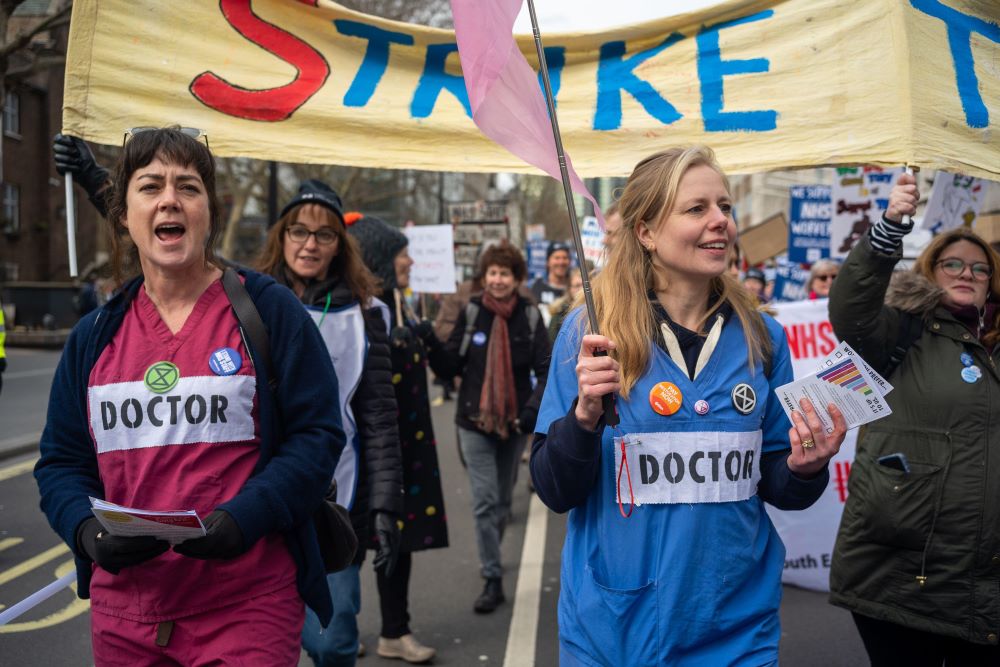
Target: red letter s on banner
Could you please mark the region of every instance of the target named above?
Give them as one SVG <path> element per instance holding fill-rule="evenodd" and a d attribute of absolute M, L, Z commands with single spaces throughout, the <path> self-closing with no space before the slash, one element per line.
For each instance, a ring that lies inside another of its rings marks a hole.
<path fill-rule="evenodd" d="M 235 86 L 210 72 L 201 73 L 192 82 L 189 89 L 196 98 L 208 107 L 232 116 L 252 120 L 273 122 L 286 119 L 322 87 L 331 71 L 329 65 L 319 52 L 293 35 L 261 19 L 252 12 L 249 0 L 220 0 L 220 8 L 227 21 L 245 38 L 293 66 L 297 69 L 297 75 L 293 81 L 283 86 L 260 90 L 252 90 Z"/>

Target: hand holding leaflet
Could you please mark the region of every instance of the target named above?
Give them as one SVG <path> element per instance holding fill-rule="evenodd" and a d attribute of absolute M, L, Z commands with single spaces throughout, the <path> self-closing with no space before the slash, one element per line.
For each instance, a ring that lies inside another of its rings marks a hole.
<path fill-rule="evenodd" d="M 100 523 L 109 534 L 117 536 L 151 536 L 175 545 L 188 539 L 204 536 L 206 532 L 204 525 L 194 510 L 168 511 L 157 511 L 129 508 L 91 497 L 92 511 Z"/>
<path fill-rule="evenodd" d="M 791 414 L 797 410 L 801 398 L 806 397 L 815 405 L 835 404 L 842 412 L 850 429 L 889 415 L 891 411 L 883 396 L 892 390 L 892 386 L 867 365 L 847 343 L 842 343 L 823 360 L 820 371 L 778 388 L 775 391 L 790 421 L 794 421 Z M 826 434 L 834 431 L 832 422 L 826 411 L 817 411 Z"/>

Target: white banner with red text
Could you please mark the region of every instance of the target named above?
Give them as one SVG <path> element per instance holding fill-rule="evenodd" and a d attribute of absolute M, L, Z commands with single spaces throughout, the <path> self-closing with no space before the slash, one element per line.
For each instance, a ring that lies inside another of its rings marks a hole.
<path fill-rule="evenodd" d="M 830 463 L 830 482 L 823 494 L 814 505 L 804 511 L 781 511 L 767 505 L 768 513 L 786 547 L 783 582 L 814 590 L 828 591 L 830 567 L 834 544 L 847 494 L 847 482 L 855 452 L 857 430 L 851 430 L 847 435 L 839 453 Z M 783 326 L 787 337 L 796 379 L 817 372 L 821 359 L 832 351 L 838 344 L 828 317 L 828 300 L 821 299 L 776 304 L 778 322 Z"/>

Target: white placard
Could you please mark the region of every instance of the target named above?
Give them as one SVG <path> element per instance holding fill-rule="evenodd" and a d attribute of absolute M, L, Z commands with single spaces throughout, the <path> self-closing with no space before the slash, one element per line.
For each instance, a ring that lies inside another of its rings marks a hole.
<path fill-rule="evenodd" d="M 923 217 L 922 227 L 936 234 L 964 225 L 971 226 L 979 212 L 981 202 L 984 196 L 987 183 L 978 178 L 938 171 L 935 175 L 931 193 Z"/>
<path fill-rule="evenodd" d="M 898 176 L 903 172 L 903 168 L 884 169 L 872 167 L 837 168 L 831 192 L 832 215 L 829 229 L 831 258 L 844 259 L 851 249 L 874 222 L 879 219 L 887 206 L 890 191 Z"/>
<path fill-rule="evenodd" d="M 421 293 L 454 293 L 456 289 L 453 229 L 451 225 L 414 225 L 403 230 L 409 240 L 409 255 L 414 261 L 410 276 L 410 286 L 413 291 Z"/>
<path fill-rule="evenodd" d="M 596 268 L 602 266 L 604 258 L 604 242 L 605 234 L 601 227 L 597 218 L 593 216 L 587 216 L 583 218 L 580 231 L 584 252 L 585 259 L 590 260 Z"/>

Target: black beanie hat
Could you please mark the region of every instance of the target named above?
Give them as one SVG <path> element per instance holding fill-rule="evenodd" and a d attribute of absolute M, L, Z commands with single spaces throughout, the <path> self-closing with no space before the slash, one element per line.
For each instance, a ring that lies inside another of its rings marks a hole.
<path fill-rule="evenodd" d="M 546 257 L 546 261 L 556 252 L 560 251 L 564 251 L 570 254 L 570 247 L 566 243 L 558 241 L 554 241 L 549 244 L 547 250 Z"/>
<path fill-rule="evenodd" d="M 380 219 L 372 216 L 349 213 L 346 218 L 348 231 L 359 243 L 365 264 L 373 274 L 381 280 L 383 289 L 387 292 L 397 287 L 394 260 L 401 250 L 407 247 L 408 239 L 400 230 Z"/>
<path fill-rule="evenodd" d="M 342 200 L 338 194 L 324 182 L 314 179 L 309 179 L 302 182 L 297 193 L 282 209 L 278 219 L 284 216 L 294 207 L 305 204 L 317 204 L 335 213 L 342 222 L 344 218 Z"/>

